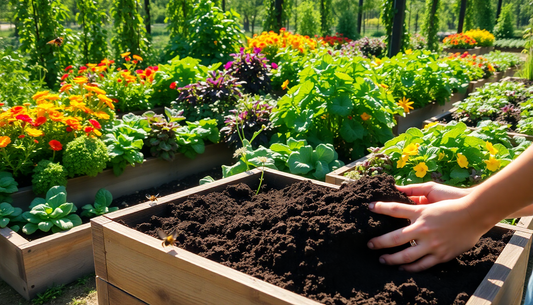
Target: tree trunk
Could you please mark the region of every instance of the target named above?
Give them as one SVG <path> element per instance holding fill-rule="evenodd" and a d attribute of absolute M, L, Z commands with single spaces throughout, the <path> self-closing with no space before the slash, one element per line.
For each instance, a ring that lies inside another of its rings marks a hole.
<path fill-rule="evenodd" d="M 150 0 L 144 0 L 144 4 L 145 12 L 146 16 L 144 20 L 147 33 L 151 35 L 151 26 L 150 7 Z"/>
<path fill-rule="evenodd" d="M 498 0 L 497 8 L 496 17 L 496 25 L 501 12 L 502 4 L 503 0 Z"/>
<path fill-rule="evenodd" d="M 226 9 L 226 7 L 225 9 L 226 5 L 226 1 L 224 0 L 222 0 L 222 9 L 225 13 Z"/>
<path fill-rule="evenodd" d="M 298 13 L 297 15 L 298 9 L 297 11 L 298 4 L 297 0 L 294 0 L 294 5 L 293 7 L 295 8 L 294 13 L 294 24 L 295 28 L 294 31 L 296 34 L 298 27 L 298 22 L 297 24 L 298 17 Z"/>
<path fill-rule="evenodd" d="M 250 30 L 250 23 L 249 18 L 248 16 L 244 16 L 243 19 L 243 29 L 245 32 L 249 32 Z"/>
<path fill-rule="evenodd" d="M 395 56 L 398 52 L 399 53 L 402 47 L 403 26 L 405 15 L 405 0 L 398 0 L 394 2 L 394 9 L 396 12 L 394 15 L 393 19 L 392 34 L 390 42 L 389 51 L 389 57 Z"/>
<path fill-rule="evenodd" d="M 467 2 L 467 0 L 461 0 L 461 3 L 459 16 L 457 33 L 462 33 L 463 31 L 464 22 L 466 10 Z"/>
<path fill-rule="evenodd" d="M 417 10 L 415 17 L 415 33 L 418 33 L 418 23 L 419 15 Z"/>
<path fill-rule="evenodd" d="M 251 32 L 253 38 L 254 33 L 254 29 L 255 25 L 256 15 L 254 15 L 253 19 L 252 17 L 251 26 Z"/>
<path fill-rule="evenodd" d="M 275 0 L 275 8 L 274 6 L 275 12 L 275 25 L 274 30 L 279 33 L 279 31 L 283 26 L 283 8 L 284 0 Z"/>
<path fill-rule="evenodd" d="M 358 15 L 358 28 L 357 30 L 359 35 L 361 35 L 362 20 L 363 6 L 363 0 L 359 0 Z"/>

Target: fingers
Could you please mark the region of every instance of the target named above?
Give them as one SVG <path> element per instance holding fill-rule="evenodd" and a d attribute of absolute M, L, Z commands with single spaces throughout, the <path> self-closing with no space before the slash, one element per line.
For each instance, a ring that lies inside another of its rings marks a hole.
<path fill-rule="evenodd" d="M 415 245 L 417 246 L 412 246 L 401 251 L 397 252 L 393 254 L 385 254 L 380 257 L 380 262 L 384 264 L 391 265 L 403 265 L 412 263 L 425 256 L 427 253 L 424 246 L 420 245 Z"/>
<path fill-rule="evenodd" d="M 409 196 L 410 199 L 418 205 L 422 205 L 429 204 L 429 200 L 425 197 L 427 196 Z"/>
<path fill-rule="evenodd" d="M 433 182 L 427 182 L 425 183 L 417 184 L 413 184 L 404 186 L 396 185 L 396 187 L 399 191 L 403 192 L 408 196 L 425 196 L 429 194 L 435 186 L 437 184 Z"/>
<path fill-rule="evenodd" d="M 413 263 L 401 266 L 402 269 L 409 272 L 418 272 L 429 269 L 430 268 L 437 264 L 438 264 L 442 262 L 438 260 L 436 256 L 432 255 L 426 255 L 426 256 L 417 261 Z"/>
<path fill-rule="evenodd" d="M 416 206 L 401 203 L 389 202 L 375 202 L 369 204 L 369 209 L 373 212 L 390 216 L 397 218 L 412 219 L 415 214 L 416 210 Z"/>
<path fill-rule="evenodd" d="M 406 244 L 415 238 L 411 234 L 412 229 L 409 227 L 405 227 L 371 239 L 367 245 L 370 249 L 376 249 L 389 248 L 398 246 Z"/>

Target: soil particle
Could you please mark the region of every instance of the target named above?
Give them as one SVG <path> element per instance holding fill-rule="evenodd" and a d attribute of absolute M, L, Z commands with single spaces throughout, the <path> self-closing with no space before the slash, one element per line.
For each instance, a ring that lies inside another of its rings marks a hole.
<path fill-rule="evenodd" d="M 258 278 L 326 304 L 464 304 L 480 283 L 509 239 L 511 234 L 507 231 L 483 237 L 473 249 L 451 261 L 420 273 L 399 272 L 398 267 L 381 265 L 377 259 L 383 252 L 395 252 L 407 245 L 394 249 L 374 251 L 365 246 L 369 239 L 408 225 L 409 221 L 372 213 L 368 208 L 368 203 L 379 200 L 412 203 L 404 194 L 396 190 L 393 178 L 389 176 L 365 177 L 354 183 L 344 185 L 338 190 L 316 185 L 308 181 L 293 184 L 281 190 L 271 190 L 255 195 L 255 191 L 243 184 L 228 186 L 225 191 L 201 196 L 193 196 L 179 203 L 169 203 L 169 214 L 164 217 L 152 216 L 151 221 L 137 225 L 136 229 L 156 237 L 155 228 L 161 227 L 168 232 L 177 226 L 179 231 L 177 246 Z"/>

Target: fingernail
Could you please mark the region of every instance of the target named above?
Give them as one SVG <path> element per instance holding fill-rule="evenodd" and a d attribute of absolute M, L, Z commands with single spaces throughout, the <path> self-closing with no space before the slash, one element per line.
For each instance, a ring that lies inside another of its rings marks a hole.
<path fill-rule="evenodd" d="M 384 259 L 381 257 L 380 256 L 379 261 L 381 264 L 385 264 L 386 263 L 385 259 Z"/>
<path fill-rule="evenodd" d="M 373 249 L 374 249 L 374 244 L 372 242 L 368 242 L 367 244 L 368 248 Z"/>
<path fill-rule="evenodd" d="M 373 210 L 375 206 L 375 203 L 373 202 L 371 203 L 369 203 L 368 208 L 371 210 Z"/>

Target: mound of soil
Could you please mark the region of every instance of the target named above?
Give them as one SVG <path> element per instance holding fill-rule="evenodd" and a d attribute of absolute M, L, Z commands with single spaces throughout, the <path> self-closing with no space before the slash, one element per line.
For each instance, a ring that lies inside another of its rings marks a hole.
<path fill-rule="evenodd" d="M 225 191 L 201 196 L 193 196 L 180 203 L 171 203 L 167 217 L 152 216 L 150 222 L 139 224 L 134 228 L 157 238 L 155 229 L 161 226 L 167 233 L 175 227 L 179 229 L 177 246 L 258 278 L 326 304 L 464 304 L 480 283 L 511 236 L 508 232 L 483 237 L 474 248 L 452 261 L 435 267 L 427 271 L 415 274 L 399 271 L 397 267 L 381 265 L 377 258 L 384 252 L 367 249 L 366 243 L 371 238 L 408 225 L 410 221 L 376 214 L 368 210 L 368 203 L 378 200 L 412 203 L 404 194 L 396 190 L 393 177 L 388 176 L 368 177 L 343 186 L 338 190 L 316 185 L 308 181 L 296 183 L 281 190 L 271 190 L 255 195 L 255 191 L 242 184 L 227 187 Z M 400 249 L 390 249 L 386 252 L 395 252 Z"/>

